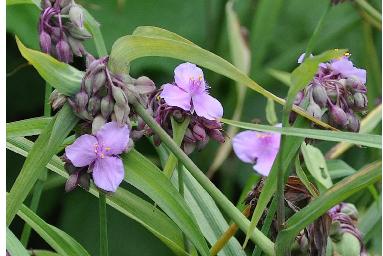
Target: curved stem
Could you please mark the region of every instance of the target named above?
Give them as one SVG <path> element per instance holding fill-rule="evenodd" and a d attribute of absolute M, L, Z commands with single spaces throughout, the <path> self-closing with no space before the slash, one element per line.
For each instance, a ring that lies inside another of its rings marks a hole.
<path fill-rule="evenodd" d="M 250 223 L 246 218 L 222 193 L 204 174 L 194 163 L 178 146 L 162 128 L 158 124 L 146 111 L 144 107 L 137 101 L 132 103 L 136 112 L 161 139 L 161 140 L 175 155 L 184 165 L 191 174 L 210 195 L 232 220 L 238 225 L 240 229 L 246 232 Z M 274 250 L 274 243 L 256 228 L 251 235 L 251 239 L 262 248 L 264 252 L 270 255 L 275 255 Z"/>

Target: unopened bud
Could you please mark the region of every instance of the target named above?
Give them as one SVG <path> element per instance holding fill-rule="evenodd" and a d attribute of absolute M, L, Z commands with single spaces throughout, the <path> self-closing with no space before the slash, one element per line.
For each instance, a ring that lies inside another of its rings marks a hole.
<path fill-rule="evenodd" d="M 303 99 L 304 97 L 304 93 L 303 91 L 299 91 L 294 100 L 293 104 L 295 105 L 299 105 Z"/>
<path fill-rule="evenodd" d="M 364 110 L 366 109 L 368 104 L 368 100 L 366 95 L 359 92 L 353 95 L 354 99 L 354 105 L 357 110 Z"/>
<path fill-rule="evenodd" d="M 53 109 L 56 110 L 62 107 L 65 103 L 67 98 L 66 97 L 66 96 L 60 93 L 55 89 L 51 94 L 49 100 Z"/>
<path fill-rule="evenodd" d="M 60 7 L 63 8 L 69 5 L 71 5 L 73 0 L 61 0 L 60 3 Z"/>
<path fill-rule="evenodd" d="M 62 40 L 60 40 L 56 45 L 56 51 L 58 60 L 63 61 L 61 62 L 69 63 L 73 61 L 73 56 L 69 45 L 66 41 Z"/>
<path fill-rule="evenodd" d="M 332 105 L 330 108 L 330 116 L 331 120 L 341 127 L 345 127 L 345 126 L 347 123 L 348 119 L 346 113 L 341 108 L 336 105 Z"/>
<path fill-rule="evenodd" d="M 92 95 L 93 87 L 92 82 L 93 84 L 93 79 L 92 79 L 93 77 L 89 75 L 87 75 L 84 80 L 84 87 L 86 92 L 89 96 Z"/>
<path fill-rule="evenodd" d="M 193 135 L 192 131 L 188 128 L 187 128 L 185 132 L 184 139 L 184 141 L 190 143 L 194 143 L 196 142 L 196 138 Z"/>
<path fill-rule="evenodd" d="M 93 93 L 95 93 L 97 92 L 105 85 L 106 79 L 105 71 L 103 70 L 101 71 L 96 73 L 93 78 Z"/>
<path fill-rule="evenodd" d="M 92 123 L 92 134 L 94 134 L 95 135 L 98 131 L 106 122 L 105 118 L 103 116 L 99 115 L 97 115 L 94 119 Z"/>
<path fill-rule="evenodd" d="M 77 39 L 82 40 L 90 39 L 93 36 L 84 28 L 86 27 L 80 28 L 70 23 L 66 23 L 67 27 L 70 34 L 70 36 L 71 36 Z"/>
<path fill-rule="evenodd" d="M 211 138 L 219 142 L 219 143 L 223 143 L 225 142 L 225 138 L 221 131 L 217 129 L 212 129 L 214 130 L 210 130 L 209 129 L 208 134 L 210 137 Z"/>
<path fill-rule="evenodd" d="M 112 112 L 114 108 L 114 103 L 112 98 L 108 95 L 108 96 L 103 97 L 101 101 L 101 112 L 104 117 L 105 118 L 107 119 Z"/>
<path fill-rule="evenodd" d="M 192 131 L 195 138 L 199 141 L 201 141 L 205 139 L 206 137 L 206 133 L 204 128 L 197 124 L 193 126 Z"/>
<path fill-rule="evenodd" d="M 352 220 L 357 221 L 358 219 L 358 211 L 354 205 L 350 203 L 342 203 L 340 208 L 340 212 L 345 214 L 349 216 Z"/>
<path fill-rule="evenodd" d="M 86 64 L 87 70 L 89 68 L 90 64 L 94 62 L 96 60 L 90 53 L 86 53 L 86 60 L 85 58 L 86 62 Z"/>
<path fill-rule="evenodd" d="M 75 102 L 79 109 L 81 110 L 85 110 L 85 108 L 88 102 L 88 96 L 85 92 L 81 91 L 80 92 L 76 94 L 75 98 Z"/>
<path fill-rule="evenodd" d="M 354 256 L 361 255 L 361 244 L 358 238 L 353 235 L 353 234 L 346 232 L 345 232 L 339 242 L 334 243 L 334 255 L 345 255 Z"/>
<path fill-rule="evenodd" d="M 42 52 L 47 53 L 49 53 L 51 49 L 51 38 L 48 33 L 43 30 L 40 34 L 39 37 L 40 49 L 41 47 Z"/>
<path fill-rule="evenodd" d="M 307 113 L 312 116 L 318 119 L 321 119 L 322 115 L 322 111 L 319 105 L 314 102 L 311 102 L 308 107 L 307 109 Z"/>
<path fill-rule="evenodd" d="M 65 191 L 68 192 L 69 192 L 75 189 L 76 188 L 79 175 L 79 172 L 74 172 L 76 173 L 72 174 L 68 177 L 68 179 L 65 184 Z"/>
<path fill-rule="evenodd" d="M 90 186 L 90 174 L 86 172 L 82 172 L 81 174 L 80 172 L 80 175 L 78 179 L 78 185 L 79 185 L 83 188 L 88 191 Z"/>
<path fill-rule="evenodd" d="M 196 144 L 194 143 L 189 143 L 185 142 L 183 145 L 183 149 L 184 153 L 188 155 L 192 153 L 194 150 L 196 146 Z"/>
<path fill-rule="evenodd" d="M 68 42 L 73 53 L 75 55 L 79 57 L 82 57 L 85 50 L 81 42 L 81 41 L 78 40 L 70 36 L 67 37 L 68 41 Z"/>
<path fill-rule="evenodd" d="M 123 122 L 125 111 L 125 107 L 120 105 L 115 104 L 114 107 L 114 112 L 116 120 L 119 124 L 122 124 Z"/>
<path fill-rule="evenodd" d="M 198 141 L 196 147 L 198 151 L 203 149 L 207 144 L 209 142 L 209 138 L 207 135 L 204 140 L 200 141 Z"/>
<path fill-rule="evenodd" d="M 112 86 L 112 93 L 113 97 L 116 102 L 116 105 L 124 106 L 125 105 L 129 102 L 128 101 L 126 94 L 124 92 L 121 88 L 116 86 Z"/>
<path fill-rule="evenodd" d="M 83 26 L 83 12 L 81 8 L 78 5 L 74 4 L 76 5 L 72 5 L 69 11 L 69 17 L 72 22 L 77 26 L 80 28 L 84 27 Z"/>
<path fill-rule="evenodd" d="M 320 85 L 317 85 L 313 87 L 312 95 L 315 102 L 321 107 L 325 107 L 327 103 L 328 97 L 326 91 L 324 87 Z"/>
<path fill-rule="evenodd" d="M 154 83 L 152 80 L 145 76 L 142 76 L 135 80 L 134 84 L 136 89 L 139 94 L 148 94 L 153 92 L 156 88 Z"/>
<path fill-rule="evenodd" d="M 93 114 L 91 115 L 96 115 L 100 110 L 101 105 L 101 101 L 99 97 L 97 96 L 93 96 L 89 99 L 88 106 L 88 111 Z"/>
<path fill-rule="evenodd" d="M 358 118 L 356 117 L 354 113 L 347 113 L 348 122 L 347 123 L 347 127 L 346 127 L 349 131 L 354 132 L 358 132 L 360 129 L 360 122 Z"/>
<path fill-rule="evenodd" d="M 131 139 L 130 138 L 127 146 L 124 151 L 126 153 L 127 153 L 133 149 L 134 147 L 134 141 Z"/>

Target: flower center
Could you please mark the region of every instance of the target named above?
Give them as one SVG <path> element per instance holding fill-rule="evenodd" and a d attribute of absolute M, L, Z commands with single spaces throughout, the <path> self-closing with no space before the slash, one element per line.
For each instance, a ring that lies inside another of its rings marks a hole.
<path fill-rule="evenodd" d="M 94 145 L 94 152 L 96 153 L 97 157 L 102 159 L 105 158 L 106 153 L 112 149 L 109 147 L 105 147 L 105 145 L 101 145 L 97 143 L 95 144 Z"/>
<path fill-rule="evenodd" d="M 199 76 L 198 79 L 193 78 L 195 77 L 190 77 L 189 79 L 190 91 L 191 95 L 194 95 L 200 92 L 206 88 L 202 88 L 203 84 L 202 76 Z"/>

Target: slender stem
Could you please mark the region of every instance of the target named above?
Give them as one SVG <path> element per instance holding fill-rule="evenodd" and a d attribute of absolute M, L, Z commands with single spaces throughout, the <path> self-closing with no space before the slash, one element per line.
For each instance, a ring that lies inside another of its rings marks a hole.
<path fill-rule="evenodd" d="M 35 214 L 38 208 L 41 196 L 44 186 L 44 184 L 47 178 L 47 168 L 42 174 L 40 178 L 35 182 L 31 203 L 30 208 Z M 45 84 L 44 101 L 44 116 L 51 116 L 51 106 L 49 100 L 50 95 L 52 90 L 52 87 L 47 83 Z M 21 243 L 26 247 L 27 247 L 29 240 L 31 232 L 31 227 L 26 223 L 25 222 L 22 232 L 21 239 Z"/>
<path fill-rule="evenodd" d="M 180 193 L 183 198 L 184 196 L 184 179 L 183 168 L 183 164 L 181 163 L 179 163 L 177 168 L 178 180 L 178 187 L 179 193 Z M 187 237 L 183 231 L 182 234 L 184 245 L 185 251 L 189 253 L 190 251 L 190 246 L 189 241 Z"/>
<path fill-rule="evenodd" d="M 106 204 L 106 197 L 104 193 L 103 192 L 99 192 L 99 217 L 100 237 L 100 256 L 108 256 L 108 244 L 107 225 Z"/>
<path fill-rule="evenodd" d="M 228 242 L 230 239 L 230 238 L 234 236 L 238 229 L 238 226 L 234 223 L 229 226 L 229 227 L 216 242 L 211 248 L 210 251 L 210 255 L 213 256 L 217 255 Z M 249 217 L 250 215 L 250 206 L 247 206 L 242 212 L 244 216 Z"/>
<path fill-rule="evenodd" d="M 364 0 L 355 0 L 355 3 L 365 10 L 368 13 L 373 17 L 379 21 L 380 24 L 382 21 L 382 16 L 380 12 L 378 11 L 366 1 Z"/>
<path fill-rule="evenodd" d="M 185 166 L 186 168 L 191 174 L 210 195 L 234 222 L 246 233 L 250 223 L 246 218 L 222 193 L 204 174 L 194 163 L 177 145 L 169 136 L 147 112 L 143 106 L 137 101 L 132 103 L 137 114 L 141 116 L 151 129 L 160 137 L 162 142 L 168 147 Z M 256 228 L 251 235 L 251 239 L 256 243 L 269 255 L 275 255 L 274 250 L 274 243 Z"/>

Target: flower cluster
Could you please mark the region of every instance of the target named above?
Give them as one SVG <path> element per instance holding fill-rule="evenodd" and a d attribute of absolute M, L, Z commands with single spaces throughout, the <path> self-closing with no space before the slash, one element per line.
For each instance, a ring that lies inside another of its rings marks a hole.
<path fill-rule="evenodd" d="M 130 138 L 129 139 L 130 130 L 127 125 L 120 125 L 115 122 L 109 122 L 102 126 L 102 128 L 94 135 L 85 134 L 76 139 L 74 143 L 66 147 L 64 159 L 66 167 L 70 175 L 66 185 L 66 191 L 72 191 L 78 184 L 85 188 L 89 188 L 89 184 L 90 174 L 97 187 L 108 192 L 115 192 L 124 177 L 124 169 L 122 161 L 118 155 L 131 149 Z"/>
<path fill-rule="evenodd" d="M 172 135 L 171 116 L 177 121 L 182 122 L 186 117 L 190 118 L 190 122 L 188 126 L 182 142 L 182 147 L 185 153 L 189 154 L 196 149 L 200 150 L 207 144 L 210 138 L 222 143 L 224 142 L 224 136 L 222 132 L 222 124 L 216 120 L 223 116 L 223 108 L 219 101 L 208 94 L 207 87 L 202 70 L 195 65 L 190 63 L 184 63 L 175 68 L 174 75 L 175 80 L 174 84 L 164 84 L 161 89 L 156 91 L 149 97 L 148 106 L 148 110 L 153 112 L 154 119 L 167 131 L 169 135 Z M 146 135 L 153 135 L 153 131 L 149 127 L 145 127 Z M 154 139 L 156 146 L 161 143 L 160 139 L 154 133 Z"/>
<path fill-rule="evenodd" d="M 59 60 L 68 63 L 73 62 L 73 55 L 82 57 L 86 52 L 82 44 L 84 40 L 91 38 L 91 34 L 87 31 L 83 25 L 83 10 L 71 0 L 43 0 L 41 3 L 42 7 L 42 11 L 40 15 L 39 24 L 39 39 L 41 50 L 53 56 Z"/>
<path fill-rule="evenodd" d="M 314 78 L 304 90 L 300 91 L 296 97 L 294 104 L 303 107 L 304 103 L 308 100 L 307 112 L 314 117 L 323 121 L 339 129 L 354 132 L 358 132 L 360 128 L 360 120 L 356 113 L 363 113 L 367 108 L 367 89 L 365 85 L 366 81 L 366 71 L 355 67 L 349 58 L 351 56 L 348 54 L 338 59 L 335 59 L 327 63 L 321 63 L 317 72 Z M 290 116 L 290 123 L 295 120 L 297 114 L 293 113 Z M 304 54 L 299 58 L 298 63 L 303 62 Z"/>
<path fill-rule="evenodd" d="M 278 152 L 279 151 L 281 135 L 280 133 L 270 132 L 243 131 L 237 134 L 233 139 L 233 149 L 238 158 L 244 162 L 247 163 L 253 164 L 253 169 L 259 173 L 263 176 L 268 176 Z M 276 126 L 281 128 L 281 123 Z"/>
<path fill-rule="evenodd" d="M 76 114 L 82 119 L 88 122 L 92 122 L 92 133 L 95 134 L 99 128 L 109 121 L 115 121 L 121 125 L 125 124 L 131 127 L 130 118 L 132 115 L 129 103 L 136 100 L 142 101 L 145 105 L 149 94 L 155 90 L 155 86 L 152 80 L 146 77 L 142 77 L 135 79 L 128 76 L 115 75 L 107 69 L 108 57 L 104 57 L 99 59 L 94 59 L 89 53 L 87 56 L 87 70 L 82 81 L 80 91 L 73 97 L 68 99 L 68 102 Z M 52 104 L 56 101 L 61 101 L 59 96 L 52 100 Z M 134 131 L 133 135 L 138 134 Z"/>

